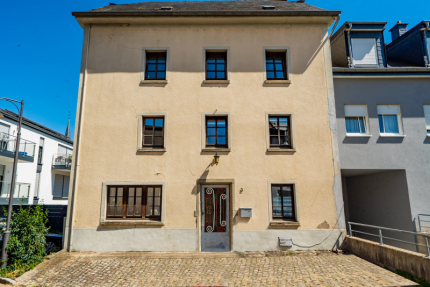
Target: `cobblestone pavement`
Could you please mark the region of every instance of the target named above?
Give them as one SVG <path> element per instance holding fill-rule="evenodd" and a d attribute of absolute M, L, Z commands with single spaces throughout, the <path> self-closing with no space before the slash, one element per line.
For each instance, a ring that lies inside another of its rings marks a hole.
<path fill-rule="evenodd" d="M 329 252 L 302 252 L 216 253 L 150 253 L 138 252 L 116 253 L 68 253 L 62 251 L 52 256 L 33 270 L 18 278 L 16 283 L 28 286 L 416 286 L 416 284 L 380 267 L 370 263 L 353 255 L 339 255 Z"/>

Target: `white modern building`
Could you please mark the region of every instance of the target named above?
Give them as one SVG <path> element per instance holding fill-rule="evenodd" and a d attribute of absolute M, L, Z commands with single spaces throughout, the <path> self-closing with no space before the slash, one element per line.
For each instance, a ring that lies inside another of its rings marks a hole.
<path fill-rule="evenodd" d="M 67 127 L 65 135 L 59 133 L 28 119 L 23 118 L 19 151 L 16 182 L 14 194 L 14 203 L 56 205 L 67 205 L 73 143 L 70 139 L 70 119 Z M 12 178 L 12 172 L 17 132 L 18 114 L 9 111 L 0 109 L 1 116 L 0 121 L 0 205 L 7 204 L 9 200 L 10 186 Z"/>

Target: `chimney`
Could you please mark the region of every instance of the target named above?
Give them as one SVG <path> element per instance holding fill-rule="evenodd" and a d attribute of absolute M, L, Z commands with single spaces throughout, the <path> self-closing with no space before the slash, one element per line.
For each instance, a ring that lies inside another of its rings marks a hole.
<path fill-rule="evenodd" d="M 401 23 L 401 21 L 398 21 L 396 25 L 388 31 L 392 32 L 391 33 L 392 41 L 396 40 L 396 39 L 404 34 L 408 31 L 407 29 L 408 23 Z"/>

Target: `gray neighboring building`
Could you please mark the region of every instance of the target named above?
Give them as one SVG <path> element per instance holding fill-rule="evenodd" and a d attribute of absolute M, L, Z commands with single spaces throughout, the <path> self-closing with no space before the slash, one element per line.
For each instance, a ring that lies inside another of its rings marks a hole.
<path fill-rule="evenodd" d="M 425 21 L 408 31 L 407 24 L 398 23 L 391 30 L 393 42 L 386 46 L 383 35 L 387 22 L 347 22 L 332 36 L 331 41 L 339 150 L 346 221 L 368 224 L 411 231 L 419 231 L 418 214 L 430 214 L 430 95 L 429 40 L 430 34 L 429 23 Z M 383 235 L 411 241 L 420 240 L 412 236 L 383 232 Z M 416 246 L 387 240 L 386 243 L 416 251 Z M 361 231 L 375 232 L 375 230 L 366 229 Z M 368 239 L 379 240 L 375 236 Z"/>

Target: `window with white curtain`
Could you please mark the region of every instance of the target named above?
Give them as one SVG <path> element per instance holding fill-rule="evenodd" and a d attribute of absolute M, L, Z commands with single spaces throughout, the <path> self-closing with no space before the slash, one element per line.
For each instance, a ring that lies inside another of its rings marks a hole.
<path fill-rule="evenodd" d="M 426 126 L 427 133 L 430 137 L 430 105 L 424 105 L 424 111 Z"/>
<path fill-rule="evenodd" d="M 351 38 L 353 64 L 359 66 L 373 66 L 378 65 L 378 61 L 376 43 L 376 38 Z"/>
<path fill-rule="evenodd" d="M 401 120 L 400 105 L 379 105 L 377 106 L 380 131 L 380 135 L 399 135 L 403 134 L 402 124 Z"/>
<path fill-rule="evenodd" d="M 365 105 L 344 105 L 345 116 L 345 120 L 346 128 L 347 135 L 369 135 L 368 126 L 367 106 Z"/>

